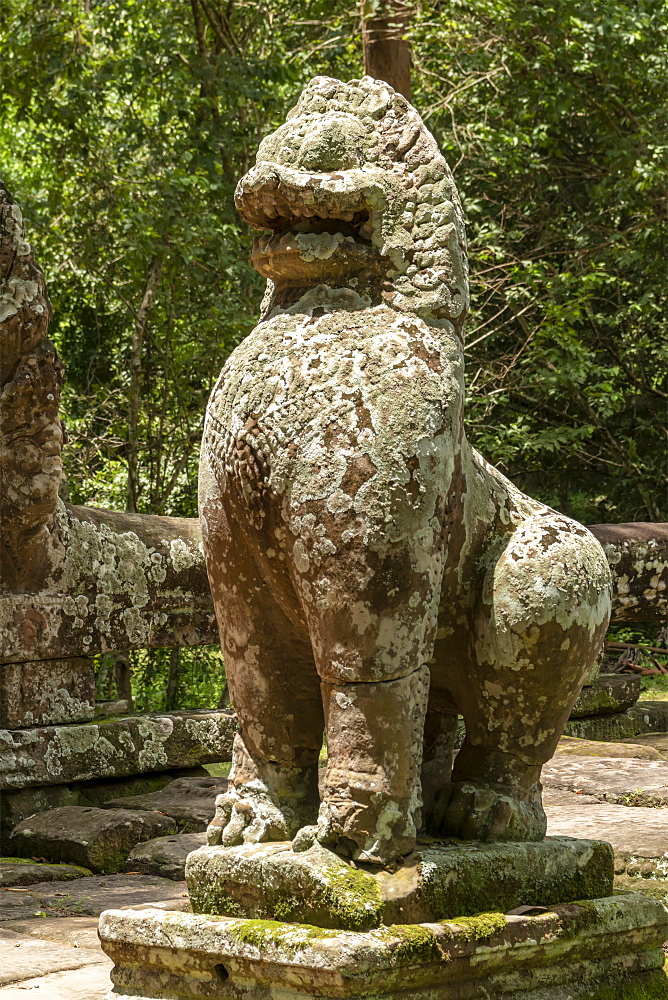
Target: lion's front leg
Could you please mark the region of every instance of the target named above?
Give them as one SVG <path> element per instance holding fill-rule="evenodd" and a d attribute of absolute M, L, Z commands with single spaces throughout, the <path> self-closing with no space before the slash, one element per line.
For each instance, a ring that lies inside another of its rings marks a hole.
<path fill-rule="evenodd" d="M 328 746 L 328 761 L 317 828 L 317 839 L 340 854 L 373 863 L 382 863 L 400 858 L 413 850 L 420 819 L 420 772 L 424 723 L 429 687 L 429 670 L 422 666 L 406 677 L 373 683 L 323 684 Z"/>

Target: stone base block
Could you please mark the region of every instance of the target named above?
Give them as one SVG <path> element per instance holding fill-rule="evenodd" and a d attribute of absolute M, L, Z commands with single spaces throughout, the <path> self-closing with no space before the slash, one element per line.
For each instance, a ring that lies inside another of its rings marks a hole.
<path fill-rule="evenodd" d="M 0 726 L 10 729 L 26 727 L 90 721 L 94 714 L 94 665 L 91 659 L 83 657 L 0 664 Z"/>
<path fill-rule="evenodd" d="M 140 911 L 108 910 L 101 914 L 99 930 L 102 947 L 115 963 L 111 998 L 179 1000 L 361 1000 L 597 1000 L 665 999 L 668 994 L 661 944 L 668 934 L 668 914 L 661 903 L 637 892 L 567 904 L 531 915 L 489 913 L 444 922 L 388 926 L 364 932 L 326 930 L 309 925 L 217 917 L 147 909 Z"/>
<path fill-rule="evenodd" d="M 0 730 L 0 790 L 59 784 L 90 779 L 129 775 L 231 760 L 232 743 L 237 729 L 236 716 L 230 711 L 185 711 L 167 714 L 116 719 L 97 724 L 60 726 L 18 730 Z"/>
<path fill-rule="evenodd" d="M 423 842 L 394 873 L 367 865 L 353 869 L 334 853 L 317 844 L 307 851 L 293 852 L 290 843 L 250 844 L 229 848 L 205 846 L 190 854 L 186 864 L 186 879 L 194 912 L 300 921 L 326 928 L 361 930 L 397 923 L 413 924 L 492 910 L 506 912 L 519 906 L 552 905 L 572 898 L 587 899 L 611 894 L 614 876 L 612 847 L 604 842 L 552 837 L 538 843 L 467 843 Z"/>
<path fill-rule="evenodd" d="M 571 712 L 570 719 L 591 716 L 606 715 L 623 711 L 632 706 L 638 701 L 641 689 L 641 680 L 640 676 L 626 674 L 602 674 L 590 685 L 583 688 Z"/>
<path fill-rule="evenodd" d="M 96 872 L 108 873 L 120 871 L 133 847 L 140 842 L 176 832 L 176 821 L 153 811 L 109 810 L 90 807 L 69 806 L 30 816 L 17 825 L 10 838 L 16 854 L 29 857 L 44 857 L 53 862 L 75 863 Z"/>

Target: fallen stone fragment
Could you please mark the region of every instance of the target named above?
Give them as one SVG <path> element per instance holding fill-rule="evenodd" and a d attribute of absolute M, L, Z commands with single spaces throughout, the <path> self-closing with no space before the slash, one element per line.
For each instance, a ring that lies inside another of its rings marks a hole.
<path fill-rule="evenodd" d="M 596 757 L 580 757 L 565 753 L 558 753 L 543 767 L 541 779 L 544 786 L 593 795 L 603 801 L 629 806 L 648 806 L 655 807 L 668 806 L 668 761 L 642 760 Z"/>
<path fill-rule="evenodd" d="M 193 833 L 161 837 L 139 844 L 132 850 L 125 865 L 125 871 L 156 875 L 180 881 L 185 878 L 185 865 L 188 854 L 207 844 L 206 833 Z"/>
<path fill-rule="evenodd" d="M 92 807 L 70 806 L 31 816 L 20 822 L 11 834 L 10 841 L 18 854 L 34 857 L 44 857 L 53 862 L 77 863 L 95 872 L 107 873 L 121 871 L 132 848 L 141 841 L 176 832 L 176 823 L 170 818 L 153 811 L 99 809 Z"/>
<path fill-rule="evenodd" d="M 666 760 L 667 756 L 650 744 L 644 745 L 634 741 L 640 741 L 643 737 L 635 737 L 623 742 L 608 742 L 580 739 L 562 736 L 557 747 L 557 753 L 588 757 L 627 758 L 651 760 Z"/>
<path fill-rule="evenodd" d="M 0 858 L 0 889 L 12 886 L 24 886 L 47 881 L 67 881 L 93 875 L 90 870 L 79 866 L 66 864 L 50 864 L 34 862 L 28 859 L 12 858 Z"/>
<path fill-rule="evenodd" d="M 4 928 L 0 928 L 0 986 L 19 982 L 49 973 L 75 969 L 94 964 L 110 965 L 109 959 L 101 951 L 78 948 L 39 939 L 12 931 Z"/>
<path fill-rule="evenodd" d="M 110 905 L 119 908 L 129 907 L 156 906 L 161 903 L 172 910 L 188 907 L 188 898 L 185 884 L 154 876 L 122 874 L 77 879 L 65 885 L 61 883 L 44 883 L 18 889 L 0 890 L 0 923 L 6 925 L 9 921 L 28 920 L 34 917 L 54 917 L 97 916 Z"/>
<path fill-rule="evenodd" d="M 570 719 L 588 716 L 605 715 L 623 711 L 632 706 L 638 701 L 641 688 L 641 680 L 639 676 L 624 674 L 600 674 L 593 684 L 583 688 L 570 714 Z"/>
<path fill-rule="evenodd" d="M 230 848 L 206 846 L 188 856 L 185 873 L 194 912 L 298 921 L 326 928 L 361 930 L 397 923 L 413 924 L 494 910 L 505 912 L 522 905 L 550 905 L 574 899 L 588 899 L 612 892 L 613 860 L 609 844 L 585 840 L 552 839 L 531 843 L 446 843 L 429 838 L 393 873 L 370 866 L 354 868 L 318 843 L 306 851 L 293 851 L 290 843 L 247 844 Z"/>
<path fill-rule="evenodd" d="M 636 996 L 654 1000 L 665 997 L 668 982 L 661 970 L 664 958 L 661 945 L 668 935 L 668 914 L 660 902 L 637 892 L 588 901 L 584 904 L 572 903 L 530 916 L 488 913 L 436 923 L 403 924 L 362 932 L 326 929 L 305 925 L 143 910 L 136 913 L 108 910 L 99 919 L 102 947 L 115 963 L 113 975 L 118 992 L 129 997 L 277 997 L 287 1000 L 327 997 L 343 1000 L 408 996 L 413 1000 L 459 1000 L 477 997 L 504 1000 L 545 997 L 560 1000 L 586 996 L 581 984 L 590 984 L 589 1000 L 605 981 L 606 997 L 630 1000 L 624 989 L 628 982 Z"/>
<path fill-rule="evenodd" d="M 668 812 L 662 809 L 643 807 L 628 808 L 624 806 L 600 802 L 593 804 L 581 801 L 584 796 L 578 796 L 571 793 L 563 793 L 561 804 L 555 805 L 545 802 L 545 809 L 548 820 L 548 836 L 582 838 L 604 840 L 611 844 L 615 858 L 615 873 L 642 876 L 643 883 L 649 877 L 668 877 Z M 564 796 L 570 796 L 570 802 Z"/>
<path fill-rule="evenodd" d="M 179 833 L 195 833 L 204 832 L 214 816 L 216 796 L 227 791 L 227 778 L 202 777 L 182 778 L 174 780 L 159 791 L 128 797 L 115 798 L 105 803 L 104 808 L 113 808 L 147 810 L 156 810 L 173 818 L 177 822 Z"/>

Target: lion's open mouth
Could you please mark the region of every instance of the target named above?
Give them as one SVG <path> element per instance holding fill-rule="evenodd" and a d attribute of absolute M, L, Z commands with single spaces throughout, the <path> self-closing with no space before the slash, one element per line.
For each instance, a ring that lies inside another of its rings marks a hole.
<path fill-rule="evenodd" d="M 368 201 L 369 176 L 359 171 L 347 171 L 313 174 L 263 161 L 246 174 L 239 183 L 235 198 L 239 211 L 252 226 L 266 232 L 255 240 L 252 254 L 253 264 L 259 272 L 272 279 L 291 282 L 312 278 L 319 279 L 334 271 L 366 267 L 369 256 L 376 256 L 372 245 L 373 213 Z"/>

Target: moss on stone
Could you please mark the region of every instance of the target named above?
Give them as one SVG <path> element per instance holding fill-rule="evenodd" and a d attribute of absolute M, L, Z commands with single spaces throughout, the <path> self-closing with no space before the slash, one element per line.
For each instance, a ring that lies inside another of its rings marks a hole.
<path fill-rule="evenodd" d="M 292 954 L 308 948 L 314 941 L 333 936 L 331 932 L 311 925 L 303 924 L 291 924 L 278 921 L 259 919 L 250 919 L 241 921 L 230 928 L 230 935 L 241 943 L 248 944 L 259 949 L 263 949 L 272 946 Z"/>
<path fill-rule="evenodd" d="M 614 888 L 620 892 L 639 892 L 651 897 L 659 900 L 666 905 L 668 905 L 668 880 L 664 879 L 646 878 L 638 876 L 620 875 L 615 877 L 614 884 Z"/>
<path fill-rule="evenodd" d="M 443 922 L 449 924 L 454 924 L 465 929 L 465 936 L 467 940 L 479 940 L 488 937 L 505 929 L 508 922 L 504 914 L 497 912 L 483 912 L 473 916 L 466 916 L 454 918 Z"/>
<path fill-rule="evenodd" d="M 386 929 L 386 934 L 390 937 L 399 939 L 399 943 L 392 947 L 392 961 L 394 965 L 407 966 L 443 960 L 444 956 L 433 932 L 426 927 L 417 925 L 392 925 Z"/>

